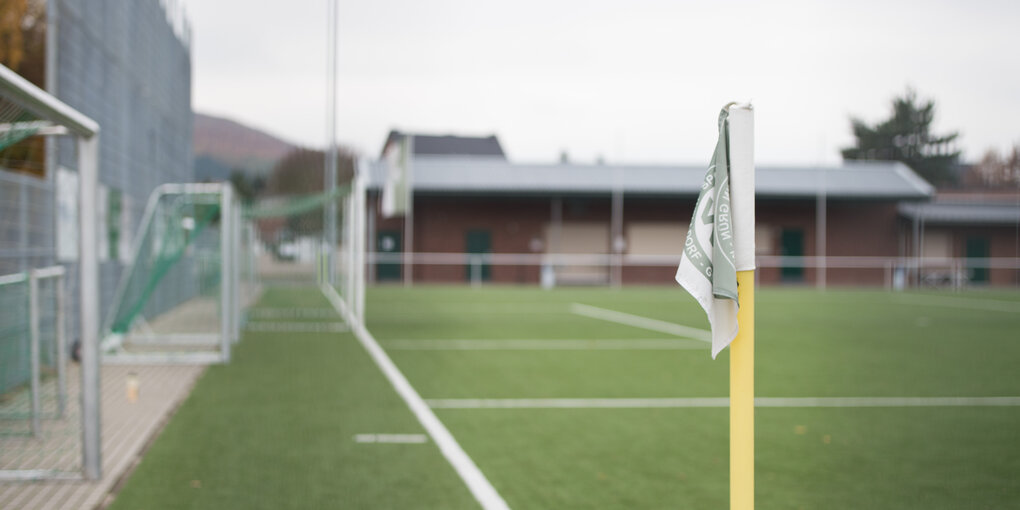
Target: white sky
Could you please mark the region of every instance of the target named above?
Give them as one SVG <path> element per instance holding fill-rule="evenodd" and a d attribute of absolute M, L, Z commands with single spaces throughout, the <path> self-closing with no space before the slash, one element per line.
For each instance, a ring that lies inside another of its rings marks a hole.
<path fill-rule="evenodd" d="M 340 142 L 376 157 L 390 128 L 437 134 L 498 135 L 512 161 L 553 161 L 565 149 L 574 161 L 691 163 L 707 162 L 715 142 L 717 112 L 726 102 L 752 100 L 756 109 L 756 150 L 759 163 L 838 163 L 840 148 L 851 143 L 849 115 L 872 122 L 886 117 L 891 99 L 910 86 L 937 103 L 936 131 L 959 130 L 965 160 L 976 160 L 988 148 L 1004 149 L 1020 139 L 1020 2 L 976 0 L 893 1 L 889 0 L 815 1 L 535 0 L 339 0 L 338 135 Z M 226 116 L 301 144 L 322 147 L 326 139 L 326 0 L 184 0 L 193 26 L 193 101 L 196 111 Z"/>

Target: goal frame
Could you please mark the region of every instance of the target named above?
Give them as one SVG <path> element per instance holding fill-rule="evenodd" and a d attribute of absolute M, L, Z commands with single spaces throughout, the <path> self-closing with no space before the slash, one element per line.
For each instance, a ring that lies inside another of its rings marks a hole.
<path fill-rule="evenodd" d="M 63 135 L 73 137 L 77 150 L 79 219 L 79 297 L 82 394 L 82 475 L 88 480 L 98 480 L 102 474 L 101 445 L 99 340 L 99 300 L 98 231 L 97 198 L 100 126 L 97 122 L 31 83 L 7 67 L 0 65 L 0 95 L 46 123 L 36 134 L 42 136 Z M 2 476 L 8 479 L 24 479 L 47 478 L 47 473 L 7 471 Z"/>
<path fill-rule="evenodd" d="M 241 249 L 243 222 L 240 206 L 232 185 L 228 182 L 212 183 L 168 183 L 158 186 L 150 195 L 139 226 L 140 232 L 149 227 L 154 218 L 161 199 L 171 195 L 217 195 L 220 209 L 219 244 L 220 278 L 219 307 L 219 332 L 192 334 L 152 333 L 145 335 L 144 343 L 171 346 L 218 345 L 218 352 L 165 352 L 141 354 L 118 352 L 122 338 L 118 335 L 112 335 L 108 329 L 126 292 L 128 277 L 137 268 L 137 258 L 143 249 L 144 235 L 135 235 L 129 264 L 119 282 L 115 297 L 102 331 L 103 338 L 100 344 L 102 363 L 107 364 L 210 364 L 229 363 L 233 345 L 239 341 L 243 307 L 241 293 L 241 258 L 247 255 Z"/>

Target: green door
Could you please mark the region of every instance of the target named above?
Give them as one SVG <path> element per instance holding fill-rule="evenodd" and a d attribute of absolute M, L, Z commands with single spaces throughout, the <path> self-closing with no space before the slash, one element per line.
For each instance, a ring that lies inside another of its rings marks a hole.
<path fill-rule="evenodd" d="M 967 260 L 968 278 L 971 283 L 987 283 L 989 279 L 989 271 L 988 267 L 983 265 L 986 260 L 979 263 L 971 259 L 988 259 L 990 252 L 989 239 L 981 237 L 967 237 L 965 247 L 965 253 Z"/>
<path fill-rule="evenodd" d="M 780 255 L 783 257 L 800 257 L 804 255 L 804 234 L 802 229 L 782 229 L 780 237 Z M 791 262 L 789 263 L 784 261 L 781 270 L 781 280 L 785 282 L 798 282 L 803 281 L 803 265 L 799 262 Z"/>
<path fill-rule="evenodd" d="M 377 233 L 376 251 L 387 256 L 386 262 L 381 262 L 376 264 L 376 281 L 397 280 L 401 280 L 401 263 L 390 259 L 394 254 L 401 254 L 401 241 L 400 232 L 396 230 L 382 230 Z"/>
<path fill-rule="evenodd" d="M 491 245 L 491 232 L 488 230 L 482 230 L 469 230 L 466 234 L 466 252 L 469 254 L 488 254 L 492 252 Z M 466 277 L 468 281 L 475 281 L 476 278 L 482 281 L 488 281 L 491 277 L 491 267 L 489 262 L 469 263 L 466 267 Z"/>

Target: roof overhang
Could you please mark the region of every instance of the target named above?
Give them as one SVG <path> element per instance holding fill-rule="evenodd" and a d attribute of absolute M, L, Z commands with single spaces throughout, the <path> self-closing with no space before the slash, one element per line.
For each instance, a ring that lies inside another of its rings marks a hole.
<path fill-rule="evenodd" d="M 618 190 L 629 196 L 697 197 L 706 172 L 705 166 L 652 165 L 519 164 L 496 158 L 476 157 L 417 157 L 411 162 L 415 193 L 444 194 L 536 196 L 555 195 L 608 195 Z M 756 188 L 758 197 L 782 199 L 812 199 L 822 194 L 837 200 L 928 200 L 934 193 L 934 188 L 900 162 L 859 162 L 829 167 L 759 166 L 756 175 Z M 370 166 L 369 188 L 381 189 L 386 178 L 385 161 L 375 161 Z"/>
<path fill-rule="evenodd" d="M 1010 203 L 941 202 L 933 203 L 908 203 L 900 204 L 898 208 L 900 215 L 912 221 L 921 221 L 926 224 L 959 225 L 1011 226 L 1020 224 L 1020 204 Z"/>

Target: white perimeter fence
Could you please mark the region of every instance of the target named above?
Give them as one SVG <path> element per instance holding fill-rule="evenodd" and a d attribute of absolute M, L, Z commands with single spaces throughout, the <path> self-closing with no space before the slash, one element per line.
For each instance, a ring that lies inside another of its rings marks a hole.
<path fill-rule="evenodd" d="M 399 253 L 368 252 L 366 256 L 368 279 L 374 283 L 470 283 L 474 285 L 498 283 L 540 284 L 546 287 L 558 285 L 593 285 L 672 284 L 672 274 L 680 259 L 679 255 L 550 254 L 508 253 Z M 1020 287 L 1020 257 L 978 258 L 952 258 L 815 256 L 757 256 L 758 278 L 764 284 L 793 284 L 825 286 L 866 286 L 896 289 L 909 287 L 958 288 L 979 286 Z M 409 266 L 413 277 L 405 278 Z"/>

